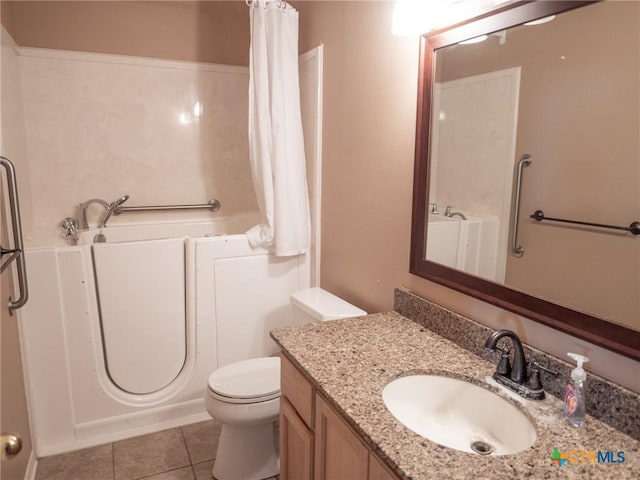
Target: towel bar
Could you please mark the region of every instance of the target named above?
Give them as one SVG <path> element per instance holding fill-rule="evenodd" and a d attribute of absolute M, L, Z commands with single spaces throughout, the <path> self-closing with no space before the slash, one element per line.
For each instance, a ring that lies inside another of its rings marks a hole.
<path fill-rule="evenodd" d="M 640 221 L 633 221 L 628 227 L 618 226 L 573 220 L 546 217 L 542 210 L 536 210 L 530 217 L 539 222 L 544 220 L 589 226 L 601 228 L 618 230 L 627 231 L 634 235 L 640 235 Z"/>

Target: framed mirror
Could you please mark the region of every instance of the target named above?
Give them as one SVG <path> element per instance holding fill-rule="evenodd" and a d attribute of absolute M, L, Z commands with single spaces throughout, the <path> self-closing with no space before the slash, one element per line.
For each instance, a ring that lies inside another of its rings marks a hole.
<path fill-rule="evenodd" d="M 637 2 L 545 1 L 520 1 L 455 26 L 427 34 L 421 38 L 410 272 L 634 359 L 640 361 L 640 234 L 635 234 L 640 217 L 640 20 L 640 6 Z"/>

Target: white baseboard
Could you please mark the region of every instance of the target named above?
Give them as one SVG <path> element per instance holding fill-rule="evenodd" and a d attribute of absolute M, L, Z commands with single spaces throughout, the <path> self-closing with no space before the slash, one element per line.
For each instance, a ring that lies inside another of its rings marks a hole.
<path fill-rule="evenodd" d="M 24 480 L 35 480 L 37 471 L 38 460 L 36 458 L 34 450 L 31 450 L 29 459 L 25 473 Z"/>
<path fill-rule="evenodd" d="M 207 420 L 211 418 L 204 409 L 198 412 L 164 420 L 159 420 L 145 425 L 141 425 L 131 428 L 114 431 L 107 429 L 100 434 L 97 430 L 92 431 L 92 435 L 81 438 L 76 438 L 76 441 L 55 444 L 40 448 L 37 454 L 41 457 L 61 454 L 105 444 L 125 439 L 152 433 L 189 424 Z"/>

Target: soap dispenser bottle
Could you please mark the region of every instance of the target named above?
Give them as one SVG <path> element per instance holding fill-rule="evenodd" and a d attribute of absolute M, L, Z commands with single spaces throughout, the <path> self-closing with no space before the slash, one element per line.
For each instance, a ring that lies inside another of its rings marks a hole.
<path fill-rule="evenodd" d="M 567 385 L 564 402 L 564 413 L 570 425 L 578 428 L 584 426 L 585 408 L 584 386 L 586 379 L 586 373 L 582 365 L 590 360 L 587 357 L 573 353 L 568 353 L 569 356 L 577 362 L 577 367 L 571 371 L 571 378 Z"/>

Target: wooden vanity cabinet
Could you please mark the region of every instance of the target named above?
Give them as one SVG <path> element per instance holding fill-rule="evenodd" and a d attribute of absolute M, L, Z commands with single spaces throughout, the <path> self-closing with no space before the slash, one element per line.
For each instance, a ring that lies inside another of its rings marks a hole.
<path fill-rule="evenodd" d="M 320 394 L 316 392 L 314 387 L 286 357 L 282 354 L 282 388 L 280 418 L 280 480 L 399 480 L 398 476 L 389 469 L 367 446 L 360 437 Z"/>
<path fill-rule="evenodd" d="M 369 467 L 368 480 L 400 480 L 398 476 L 387 467 L 378 457 L 378 456 L 371 452 L 369 458 Z"/>
<path fill-rule="evenodd" d="M 281 396 L 279 433 L 280 437 L 280 479 L 285 480 L 309 480 L 313 479 L 313 456 L 314 436 L 312 431 L 308 428 L 297 414 L 287 399 Z"/>
<path fill-rule="evenodd" d="M 313 414 L 314 389 L 311 384 L 285 356 L 281 354 L 281 396 L 279 422 L 280 464 L 280 480 L 313 480 L 313 451 L 314 447 Z"/>
<path fill-rule="evenodd" d="M 315 418 L 316 422 L 315 431 L 316 436 L 314 478 L 318 480 L 342 479 L 367 480 L 368 474 L 369 451 L 360 439 L 345 422 L 320 395 L 316 394 Z"/>

